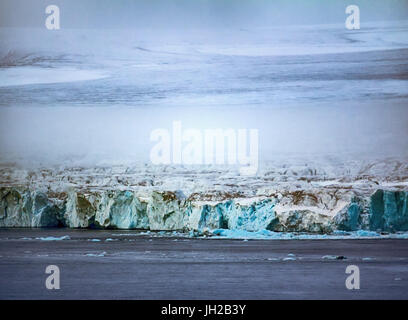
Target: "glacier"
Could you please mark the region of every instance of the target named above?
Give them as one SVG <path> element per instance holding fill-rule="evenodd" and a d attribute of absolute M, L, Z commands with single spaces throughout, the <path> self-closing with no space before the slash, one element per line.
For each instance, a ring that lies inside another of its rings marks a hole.
<path fill-rule="evenodd" d="M 154 166 L 142 164 L 123 165 L 27 167 L 10 164 L 0 165 L 0 227 L 50 227 L 139 230 L 151 234 L 181 234 L 194 237 L 209 236 L 214 237 L 263 238 L 292 239 L 300 233 L 318 237 L 335 236 L 376 237 L 408 231 L 408 183 L 406 179 L 408 171 L 408 163 L 403 159 L 364 161 L 353 159 L 349 161 L 325 160 L 304 162 L 304 159 L 287 159 L 263 164 L 256 176 L 240 176 L 237 168 L 210 166 L 199 167 L 167 166 Z"/>
<path fill-rule="evenodd" d="M 408 231 L 408 191 L 378 189 L 369 195 L 352 196 L 348 201 L 342 201 L 330 211 L 325 211 L 310 199 L 310 193 L 298 193 L 294 199 L 283 195 L 269 197 L 235 198 L 217 201 L 211 200 L 196 200 L 193 196 L 187 197 L 181 192 L 155 190 L 142 194 L 134 190 L 104 190 L 88 192 L 70 188 L 65 192 L 43 192 L 24 187 L 0 187 L 0 227 L 58 227 L 79 228 L 134 229 L 157 231 L 210 232 L 215 235 L 227 234 L 229 230 L 258 233 L 262 236 L 271 232 L 302 232 L 318 234 L 332 234 L 336 231 L 362 231 L 389 232 Z M 326 197 L 321 196 L 319 202 Z"/>

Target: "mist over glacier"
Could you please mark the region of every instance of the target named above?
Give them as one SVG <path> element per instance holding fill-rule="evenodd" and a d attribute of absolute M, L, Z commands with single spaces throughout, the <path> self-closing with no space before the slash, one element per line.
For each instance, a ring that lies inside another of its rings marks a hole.
<path fill-rule="evenodd" d="M 61 10 L 61 30 L 54 32 L 44 29 L 45 1 L 3 1 L 0 21 L 0 160 L 4 162 L 43 163 L 61 164 L 69 160 L 78 164 L 149 162 L 149 152 L 153 144 L 149 139 L 150 131 L 159 128 L 170 129 L 173 121 L 180 120 L 184 129 L 235 128 L 259 129 L 260 161 L 297 156 L 311 159 L 326 156 L 349 158 L 406 157 L 408 148 L 407 104 L 408 50 L 408 23 L 404 19 L 408 8 L 404 1 L 394 1 L 392 8 L 380 1 L 359 1 L 362 23 L 361 30 L 348 31 L 344 26 L 346 2 L 262 1 L 235 2 L 231 1 L 96 1 L 55 1 Z"/>

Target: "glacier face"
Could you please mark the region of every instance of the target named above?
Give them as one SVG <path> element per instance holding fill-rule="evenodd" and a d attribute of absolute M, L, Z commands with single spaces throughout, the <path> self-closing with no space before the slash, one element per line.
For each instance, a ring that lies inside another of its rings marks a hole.
<path fill-rule="evenodd" d="M 370 211 L 369 210 L 370 218 L 370 229 L 375 230 L 383 230 L 391 232 L 398 231 L 408 231 L 408 192 L 404 191 L 398 191 L 378 190 L 371 196 Z"/>
<path fill-rule="evenodd" d="M 321 209 L 328 205 L 332 198 L 325 195 L 314 196 L 309 193 L 301 193 L 240 199 L 236 198 L 214 201 L 196 200 L 192 197 L 186 197 L 181 192 L 155 191 L 142 195 L 133 190 L 104 190 L 88 192 L 80 191 L 71 188 L 64 193 L 33 191 L 25 187 L 0 187 L 0 227 L 56 227 L 61 226 L 73 228 L 106 228 L 129 229 L 195 231 L 223 229 L 257 232 L 264 230 L 279 232 L 303 232 L 329 234 L 336 230 L 352 231 L 365 230 L 394 232 L 399 231 L 408 231 L 408 192 L 399 190 L 394 191 L 379 189 L 367 196 L 344 196 L 329 212 Z"/>

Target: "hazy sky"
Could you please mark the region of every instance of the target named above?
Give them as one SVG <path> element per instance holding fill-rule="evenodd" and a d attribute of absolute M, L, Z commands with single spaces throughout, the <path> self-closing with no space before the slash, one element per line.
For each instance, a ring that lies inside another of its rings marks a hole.
<path fill-rule="evenodd" d="M 61 27 L 70 28 L 81 28 L 85 27 L 96 28 L 128 28 L 179 28 L 226 27 L 265 27 L 286 24 L 297 24 L 344 23 L 346 6 L 352 4 L 359 5 L 361 13 L 361 21 L 408 19 L 408 0 L 403 0 L 0 0 L 0 26 L 27 27 L 43 27 L 45 19 L 45 6 L 52 4 L 59 5 L 61 12 Z"/>

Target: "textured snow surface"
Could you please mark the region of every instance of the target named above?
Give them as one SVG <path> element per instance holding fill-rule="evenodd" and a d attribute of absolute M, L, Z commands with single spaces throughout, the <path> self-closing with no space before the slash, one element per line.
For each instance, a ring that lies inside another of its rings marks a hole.
<path fill-rule="evenodd" d="M 66 82 L 71 82 L 93 80 L 105 78 L 104 72 L 91 70 L 92 71 L 69 68 L 53 69 L 47 69 L 36 67 L 15 67 L 17 68 L 0 69 L 0 87 L 7 86 L 15 86 L 31 84 L 57 83 Z"/>

